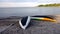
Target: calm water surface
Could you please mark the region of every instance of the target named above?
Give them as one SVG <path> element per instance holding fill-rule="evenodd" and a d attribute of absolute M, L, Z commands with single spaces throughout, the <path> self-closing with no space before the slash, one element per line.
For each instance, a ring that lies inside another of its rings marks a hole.
<path fill-rule="evenodd" d="M 6 8 L 0 8 L 0 17 L 4 17 L 11 16 L 27 16 L 30 15 L 28 16 L 35 15 L 51 15 L 60 14 L 60 7 L 12 7 L 8 8 L 4 7 Z"/>

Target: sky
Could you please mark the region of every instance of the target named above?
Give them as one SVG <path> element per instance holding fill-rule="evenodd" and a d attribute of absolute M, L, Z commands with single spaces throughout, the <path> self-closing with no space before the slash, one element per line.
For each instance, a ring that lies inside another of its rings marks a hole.
<path fill-rule="evenodd" d="M 43 4 L 50 3 L 60 3 L 60 0 L 0 0 L 0 7 L 33 7 L 39 4 Z"/>
<path fill-rule="evenodd" d="M 33 2 L 44 3 L 56 3 L 54 2 L 59 3 L 60 1 L 60 0 L 0 0 L 0 2 Z"/>

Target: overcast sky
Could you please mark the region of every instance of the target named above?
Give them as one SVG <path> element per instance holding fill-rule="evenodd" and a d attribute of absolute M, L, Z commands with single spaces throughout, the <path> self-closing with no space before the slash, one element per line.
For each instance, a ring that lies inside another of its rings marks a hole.
<path fill-rule="evenodd" d="M 33 2 L 44 3 L 56 3 L 54 2 L 59 3 L 60 1 L 60 0 L 0 0 L 0 2 Z"/>
<path fill-rule="evenodd" d="M 18 7 L 16 6 L 21 7 L 28 7 L 32 6 L 32 7 L 38 4 L 45 3 L 60 3 L 60 0 L 0 0 L 0 7 Z"/>

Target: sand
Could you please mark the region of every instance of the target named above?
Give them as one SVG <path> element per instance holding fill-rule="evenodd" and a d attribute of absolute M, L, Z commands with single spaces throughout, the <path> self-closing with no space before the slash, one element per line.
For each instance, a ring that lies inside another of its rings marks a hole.
<path fill-rule="evenodd" d="M 19 21 L 20 19 L 15 18 L 13 19 L 6 19 L 0 20 L 0 34 L 60 34 L 60 24 L 59 23 L 55 23 L 47 21 L 41 21 L 31 20 L 30 25 L 29 23 L 29 27 L 26 27 L 28 28 L 24 30 L 20 27 L 18 19 Z"/>

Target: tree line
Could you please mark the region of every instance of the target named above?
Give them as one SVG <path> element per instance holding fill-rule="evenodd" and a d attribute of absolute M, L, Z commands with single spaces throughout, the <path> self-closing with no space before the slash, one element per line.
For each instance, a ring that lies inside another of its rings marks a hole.
<path fill-rule="evenodd" d="M 60 3 L 56 4 L 56 3 L 52 4 L 48 4 L 42 5 L 38 5 L 38 7 L 59 7 L 60 5 Z"/>

